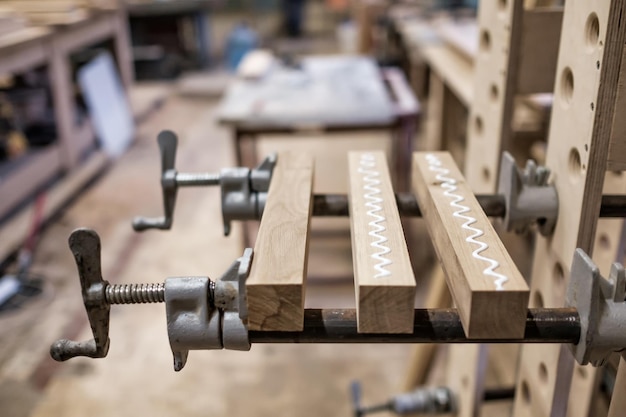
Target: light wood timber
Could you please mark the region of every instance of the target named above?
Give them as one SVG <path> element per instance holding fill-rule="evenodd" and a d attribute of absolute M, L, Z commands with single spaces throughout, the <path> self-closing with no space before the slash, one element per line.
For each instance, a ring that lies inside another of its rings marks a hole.
<path fill-rule="evenodd" d="M 527 311 L 529 292 L 527 285 L 457 167 L 449 153 L 445 152 L 414 153 L 413 166 L 413 187 L 440 261 L 446 274 L 449 289 L 459 311 L 466 334 L 469 338 L 523 338 Z"/>
<path fill-rule="evenodd" d="M 409 333 L 413 332 L 414 304 L 416 285 L 398 211 L 384 152 L 349 152 L 349 200 L 353 262 L 358 322 L 358 331 L 362 333 Z"/>
<path fill-rule="evenodd" d="M 250 274 L 247 281 L 248 325 L 249 330 L 281 331 L 298 331 L 303 329 L 305 279 L 307 271 L 307 265 L 313 182 L 313 160 L 309 155 L 284 152 L 278 155 L 277 163 L 273 171 L 266 204 L 258 232 Z"/>
<path fill-rule="evenodd" d="M 512 0 L 504 2 L 482 2 L 478 12 L 479 36 L 479 50 L 474 62 L 474 93 L 468 120 L 467 141 L 467 151 L 465 157 L 465 174 L 475 193 L 491 193 L 495 188 L 499 163 L 502 148 L 507 149 L 511 139 L 515 91 L 517 83 L 522 33 L 523 0 Z"/>
<path fill-rule="evenodd" d="M 532 273 L 531 306 L 559 307 L 563 305 L 574 250 L 578 247 L 592 254 L 595 261 L 603 252 L 616 250 L 615 242 L 604 249 L 600 244 L 594 249 L 600 204 L 607 163 L 625 35 L 621 18 L 626 10 L 626 0 L 614 0 L 602 2 L 565 2 L 554 99 L 546 158 L 546 165 L 552 170 L 554 183 L 560 197 L 565 195 L 568 203 L 560 205 L 555 231 L 549 239 L 537 236 Z M 595 387 L 595 373 L 590 367 L 573 373 L 574 365 L 570 352 L 557 346 L 537 346 L 523 345 L 517 382 L 518 392 L 525 393 L 516 397 L 514 407 L 514 417 L 588 416 Z M 575 394 L 569 395 L 570 382 Z"/>
<path fill-rule="evenodd" d="M 519 51 L 519 67 L 516 89 L 516 94 L 529 94 L 551 92 L 554 86 L 563 12 L 562 8 L 542 8 L 534 10 L 525 10 L 523 15 L 521 35 L 521 45 Z"/>

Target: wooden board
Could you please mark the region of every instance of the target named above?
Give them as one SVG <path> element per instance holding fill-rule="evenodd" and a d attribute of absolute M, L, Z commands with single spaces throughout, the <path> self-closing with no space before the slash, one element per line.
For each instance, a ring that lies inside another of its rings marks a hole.
<path fill-rule="evenodd" d="M 608 169 L 616 171 L 622 171 L 626 170 L 626 118 L 623 116 L 626 111 L 626 44 L 622 53 L 621 73 L 618 84 L 615 115 L 613 122 L 614 126 L 611 138 L 608 160 Z"/>
<path fill-rule="evenodd" d="M 612 396 L 609 410 L 608 417 L 617 417 L 622 416 L 626 407 L 626 398 L 623 394 L 626 390 L 626 360 L 622 357 L 621 357 L 618 365 L 617 374 L 613 391 L 614 395 Z"/>
<path fill-rule="evenodd" d="M 349 199 L 353 262 L 358 322 L 358 332 L 363 333 L 412 333 L 413 329 L 415 290 L 416 286 L 406 243 L 384 153 L 379 151 L 373 152 L 349 152 Z"/>
<path fill-rule="evenodd" d="M 562 307 L 569 279 L 572 257 L 577 247 L 593 254 L 594 259 L 616 251 L 618 239 L 607 237 L 608 245 L 598 245 L 594 248 L 602 190 L 606 172 L 608 151 L 612 130 L 625 35 L 622 17 L 626 10 L 626 0 L 613 0 L 601 2 L 565 2 L 555 86 L 554 105 L 552 111 L 546 160 L 559 196 L 565 196 L 567 204 L 560 205 L 555 231 L 549 239 L 537 236 L 532 272 L 531 306 Z M 589 368 L 578 368 L 575 372 L 571 353 L 557 346 L 537 346 L 523 345 L 521 351 L 517 388 L 523 395 L 516 396 L 513 415 L 517 417 L 588 416 L 595 389 L 595 371 Z M 620 228 L 613 227 L 613 232 L 619 233 Z M 568 395 L 571 382 L 572 395 Z"/>
<path fill-rule="evenodd" d="M 273 173 L 267 200 L 256 241 L 253 261 L 247 285 L 248 325 L 249 330 L 282 331 L 302 331 L 304 316 L 304 295 L 307 266 L 310 220 L 312 205 L 313 169 L 313 160 L 309 155 L 284 152 L 279 154 Z"/>
<path fill-rule="evenodd" d="M 413 168 L 413 182 L 414 190 L 439 258 L 447 277 L 448 286 L 459 311 L 468 338 L 523 338 L 527 312 L 529 288 L 497 235 L 449 153 L 445 152 L 414 153 Z"/>
<path fill-rule="evenodd" d="M 519 68 L 516 90 L 516 94 L 528 94 L 549 92 L 553 90 L 560 39 L 562 16 L 562 8 L 543 8 L 534 10 L 525 10 L 523 15 L 521 44 L 519 52 Z"/>

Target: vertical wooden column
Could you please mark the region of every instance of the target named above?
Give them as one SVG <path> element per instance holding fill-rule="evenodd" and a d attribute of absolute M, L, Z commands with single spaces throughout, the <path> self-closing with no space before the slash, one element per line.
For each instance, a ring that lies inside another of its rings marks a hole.
<path fill-rule="evenodd" d="M 114 29 L 114 40 L 116 56 L 122 82 L 127 91 L 131 88 L 134 78 L 134 70 L 131 41 L 129 31 L 129 25 L 127 13 L 124 4 L 119 3 L 118 8 L 115 13 Z"/>
<path fill-rule="evenodd" d="M 613 392 L 615 393 L 612 397 L 609 410 L 608 417 L 618 417 L 623 415 L 626 408 L 626 398 L 623 394 L 626 390 L 626 361 L 623 356 L 620 360 Z"/>
<path fill-rule="evenodd" d="M 553 180 L 561 200 L 555 233 L 549 238 L 537 237 L 532 273 L 531 306 L 562 307 L 574 250 L 579 247 L 588 252 L 593 251 L 597 228 L 602 240 L 609 241 L 607 245 L 597 243 L 594 258 L 614 256 L 617 243 L 606 230 L 602 231 L 597 222 L 606 170 L 622 53 L 626 32 L 622 21 L 626 6 L 626 0 L 613 0 L 598 2 L 567 1 L 565 5 L 548 147 L 546 163 L 553 173 Z M 594 386 L 594 371 L 589 368 L 574 368 L 572 354 L 564 347 L 551 345 L 541 346 L 526 345 L 522 347 L 513 416 L 587 416 Z M 576 394 L 568 397 L 571 382 Z"/>
<path fill-rule="evenodd" d="M 74 144 L 74 119 L 73 88 L 69 58 L 56 41 L 50 43 L 51 52 L 48 70 L 52 91 L 52 96 L 58 139 L 60 143 L 61 156 L 63 168 L 67 170 L 71 169 L 77 164 L 79 155 Z"/>
<path fill-rule="evenodd" d="M 506 147 L 512 135 L 511 123 L 517 79 L 523 5 L 523 0 L 500 0 L 480 3 L 478 18 L 479 24 L 479 50 L 474 63 L 474 95 L 468 122 L 465 173 L 468 182 L 476 193 L 489 193 L 495 191 L 497 180 L 497 172 L 502 146 Z"/>
<path fill-rule="evenodd" d="M 409 333 L 413 332 L 414 306 L 416 284 L 412 269 L 384 152 L 349 152 L 349 190 L 351 233 L 358 325 L 358 332 L 363 333 Z"/>

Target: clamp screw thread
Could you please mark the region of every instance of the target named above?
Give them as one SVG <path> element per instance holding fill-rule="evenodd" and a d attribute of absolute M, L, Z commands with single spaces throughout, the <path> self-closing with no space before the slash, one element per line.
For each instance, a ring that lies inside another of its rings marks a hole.
<path fill-rule="evenodd" d="M 127 304 L 150 303 L 159 303 L 165 301 L 165 291 L 163 283 L 152 283 L 150 284 L 132 284 L 110 285 L 107 286 L 105 292 L 105 299 L 108 304 Z"/>

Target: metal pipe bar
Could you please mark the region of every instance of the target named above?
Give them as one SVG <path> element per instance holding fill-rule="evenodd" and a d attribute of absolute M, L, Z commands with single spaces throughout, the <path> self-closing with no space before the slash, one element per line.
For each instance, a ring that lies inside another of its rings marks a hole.
<path fill-rule="evenodd" d="M 301 332 L 249 331 L 249 338 L 252 343 L 574 343 L 578 343 L 580 335 L 580 324 L 578 312 L 573 308 L 560 308 L 556 309 L 528 309 L 524 339 L 468 339 L 465 335 L 457 309 L 415 309 L 413 334 L 362 334 L 357 332 L 357 317 L 355 309 L 306 309 L 304 319 L 304 328 Z"/>
<path fill-rule="evenodd" d="M 321 217 L 336 217 L 349 216 L 349 204 L 347 195 L 343 194 L 315 194 L 313 204 L 313 215 Z M 609 218 L 622 218 L 626 217 L 626 195 L 603 195 L 600 213 L 600 217 Z M 505 198 L 501 195 L 496 194 L 492 195 L 476 195 L 476 198 L 488 217 L 504 217 L 506 211 Z M 415 196 L 412 193 L 395 193 L 397 205 L 401 216 L 412 217 L 421 217 L 421 212 Z"/>

